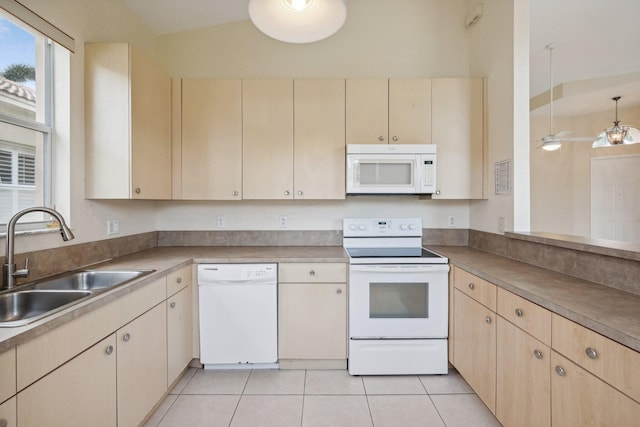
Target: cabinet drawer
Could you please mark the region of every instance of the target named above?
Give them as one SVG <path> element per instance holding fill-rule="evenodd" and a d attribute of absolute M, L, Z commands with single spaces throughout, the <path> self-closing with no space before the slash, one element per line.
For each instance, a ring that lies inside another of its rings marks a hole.
<path fill-rule="evenodd" d="M 640 369 L 640 353 L 611 340 L 599 334 L 554 313 L 552 319 L 552 345 L 553 349 L 637 401 L 640 401 Z"/>
<path fill-rule="evenodd" d="M 2 402 L 16 394 L 16 352 L 15 347 L 0 354 L 0 378 L 2 379 L 0 382 L 0 402 Z"/>
<path fill-rule="evenodd" d="M 192 279 L 192 265 L 190 264 L 183 267 L 178 270 L 168 274 L 166 287 L 167 291 L 167 299 L 173 295 L 187 286 L 191 285 Z"/>
<path fill-rule="evenodd" d="M 494 312 L 496 311 L 496 301 L 497 287 L 489 282 L 455 266 L 454 268 L 454 286 L 461 291 L 482 304 Z"/>
<path fill-rule="evenodd" d="M 280 283 L 342 283 L 346 282 L 347 269 L 347 265 L 343 263 L 284 263 L 279 264 L 278 279 Z"/>
<path fill-rule="evenodd" d="M 501 288 L 497 289 L 497 313 L 504 318 L 547 345 L 551 346 L 551 312 L 527 300 Z"/>

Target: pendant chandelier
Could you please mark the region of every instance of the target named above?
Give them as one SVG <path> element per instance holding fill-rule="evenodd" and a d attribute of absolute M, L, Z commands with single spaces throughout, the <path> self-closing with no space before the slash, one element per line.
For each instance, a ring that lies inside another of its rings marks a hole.
<path fill-rule="evenodd" d="M 620 95 L 612 98 L 616 105 L 615 110 L 615 115 L 614 126 L 604 130 L 593 143 L 593 148 L 627 144 L 639 143 L 640 139 L 638 136 L 638 129 L 632 126 L 620 125 L 620 121 L 618 119 L 618 102 L 621 98 Z"/>

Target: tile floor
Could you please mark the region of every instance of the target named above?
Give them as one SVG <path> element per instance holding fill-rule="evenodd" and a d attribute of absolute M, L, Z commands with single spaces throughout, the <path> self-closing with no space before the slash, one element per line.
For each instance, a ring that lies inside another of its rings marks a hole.
<path fill-rule="evenodd" d="M 389 426 L 397 427 L 426 426 L 466 427 L 501 426 L 455 370 L 446 375 L 426 376 L 349 376 L 346 370 L 280 370 L 220 371 L 189 369 L 146 423 L 144 427 L 255 426 L 266 427 L 271 426 L 286 427 L 345 426 L 349 427 L 370 426 L 380 427 Z"/>

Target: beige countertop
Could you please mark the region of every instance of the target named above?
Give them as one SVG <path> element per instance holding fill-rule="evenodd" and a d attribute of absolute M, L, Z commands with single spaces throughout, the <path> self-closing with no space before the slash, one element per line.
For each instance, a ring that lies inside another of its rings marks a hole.
<path fill-rule="evenodd" d="M 571 320 L 635 350 L 640 352 L 640 296 L 563 274 L 541 268 L 468 247 L 429 246 L 434 250 L 450 258 L 450 263 L 482 278 Z"/>

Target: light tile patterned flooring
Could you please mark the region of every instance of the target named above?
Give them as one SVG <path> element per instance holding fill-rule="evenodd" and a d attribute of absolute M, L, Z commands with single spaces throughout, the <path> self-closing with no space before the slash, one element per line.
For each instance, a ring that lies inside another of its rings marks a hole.
<path fill-rule="evenodd" d="M 296 427 L 334 426 L 357 427 L 361 426 L 392 427 L 430 426 L 466 427 L 501 426 L 457 372 L 453 369 L 448 375 L 420 376 L 349 376 L 346 370 L 270 370 L 222 371 L 189 369 L 146 423 L 144 427 L 196 427 L 201 426 Z"/>

